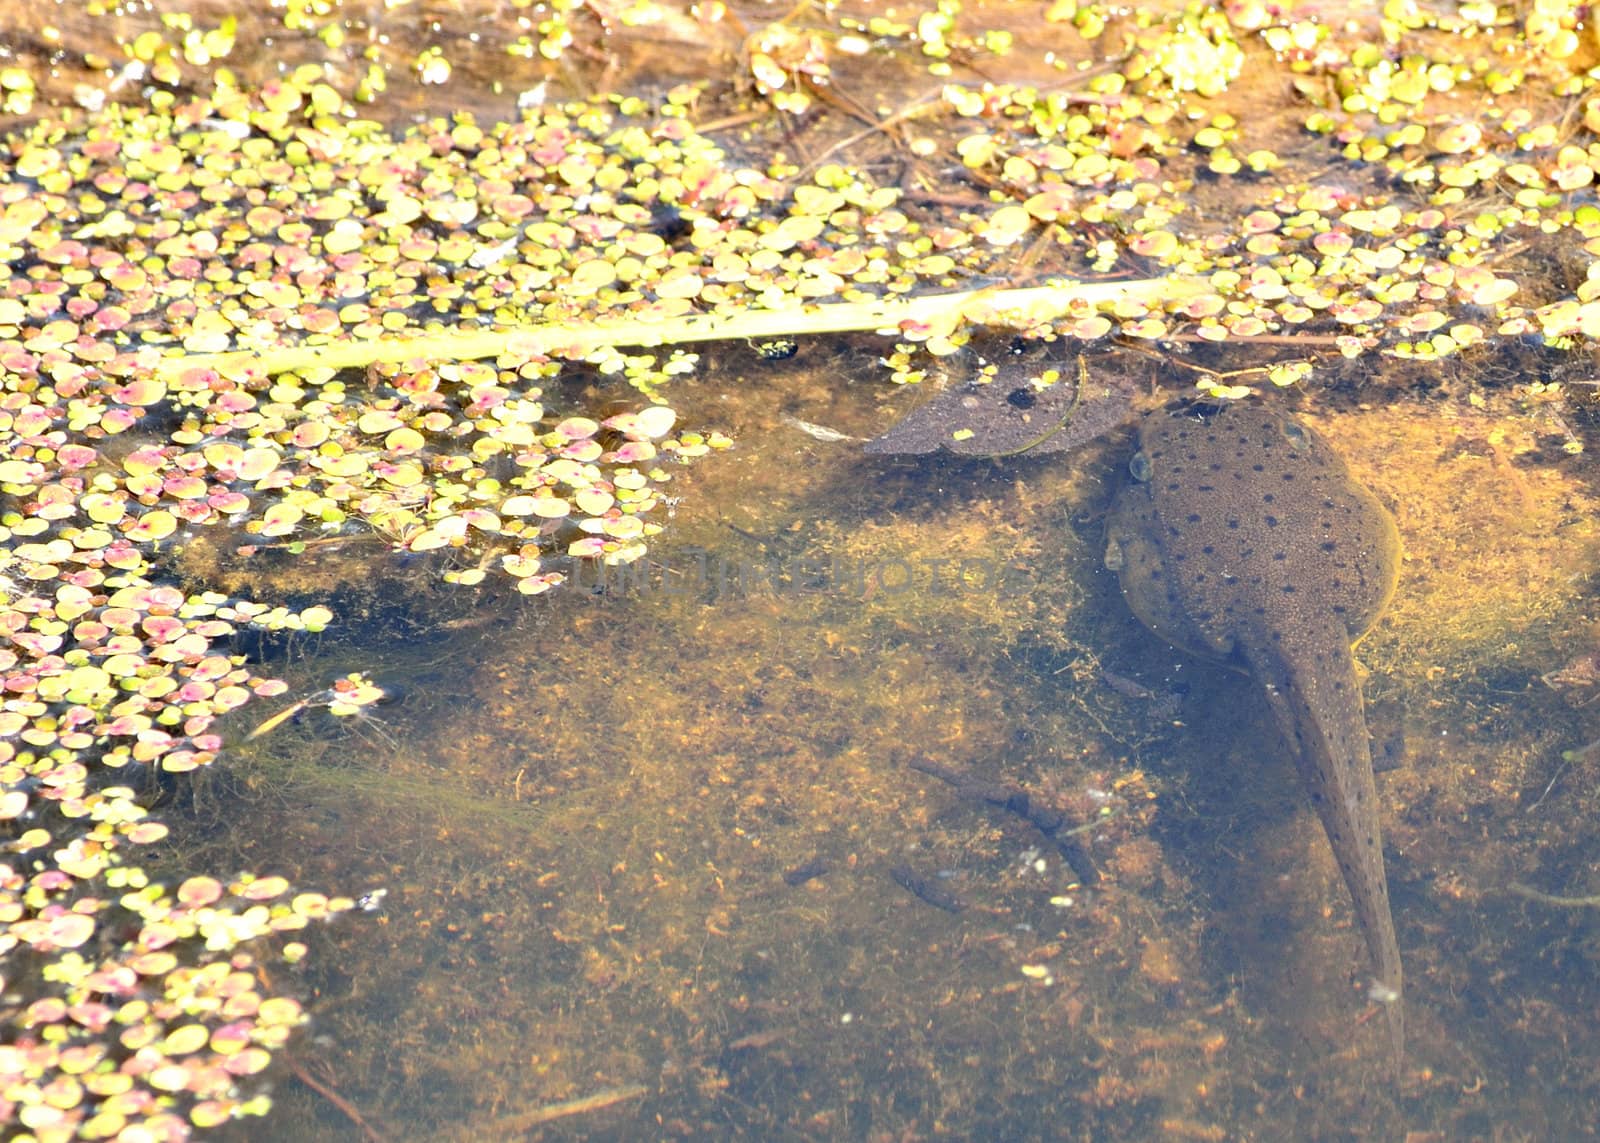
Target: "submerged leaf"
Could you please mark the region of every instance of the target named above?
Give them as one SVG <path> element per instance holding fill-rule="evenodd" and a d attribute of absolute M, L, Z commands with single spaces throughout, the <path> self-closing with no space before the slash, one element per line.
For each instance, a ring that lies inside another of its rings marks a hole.
<path fill-rule="evenodd" d="M 1011 361 L 981 366 L 978 375 L 954 383 L 864 446 L 868 455 L 923 455 L 942 450 L 965 457 L 993 457 L 1027 453 L 1054 453 L 1080 447 L 1129 419 L 1133 388 L 1129 378 L 1117 371 L 1089 374 L 1088 367 L 1040 368 L 1038 352 L 1024 348 L 1007 350 Z"/>

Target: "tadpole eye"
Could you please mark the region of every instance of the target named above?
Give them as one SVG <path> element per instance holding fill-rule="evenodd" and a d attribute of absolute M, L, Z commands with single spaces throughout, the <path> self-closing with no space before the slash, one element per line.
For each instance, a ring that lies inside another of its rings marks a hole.
<path fill-rule="evenodd" d="M 1139 451 L 1134 454 L 1128 465 L 1128 471 L 1135 481 L 1146 482 L 1150 479 L 1151 473 L 1150 461 L 1146 453 Z"/>
<path fill-rule="evenodd" d="M 752 341 L 751 344 L 762 359 L 772 361 L 783 360 L 793 357 L 798 351 L 798 342 L 791 338 L 775 338 L 756 342 Z"/>
<path fill-rule="evenodd" d="M 1304 428 L 1295 422 L 1284 422 L 1282 430 L 1284 436 L 1295 446 L 1304 447 L 1309 444 L 1309 438 Z"/>
<path fill-rule="evenodd" d="M 1037 403 L 1038 399 L 1036 394 L 1029 388 L 1024 387 L 1012 390 L 1006 397 L 1006 402 L 1012 407 L 1024 410 L 1033 408 Z"/>

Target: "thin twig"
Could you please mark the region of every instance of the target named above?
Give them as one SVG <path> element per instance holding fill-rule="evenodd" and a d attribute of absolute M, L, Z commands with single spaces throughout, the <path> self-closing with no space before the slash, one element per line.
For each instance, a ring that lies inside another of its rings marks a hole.
<path fill-rule="evenodd" d="M 385 1137 L 374 1128 L 351 1103 L 330 1087 L 316 1080 L 296 1061 L 288 1060 L 288 1067 L 292 1074 L 304 1084 L 327 1100 L 356 1126 L 368 1143 L 385 1143 Z"/>
<path fill-rule="evenodd" d="M 1303 333 L 1242 335 L 1229 332 L 1226 342 L 1230 344 L 1242 342 L 1256 344 L 1279 344 L 1301 346 L 1335 346 L 1347 335 L 1320 335 Z M 1191 333 L 1177 333 L 1163 336 L 1162 340 L 1214 344 L 1222 344 L 1214 339 Z"/>
<path fill-rule="evenodd" d="M 700 134 L 705 134 L 734 127 L 742 126 L 766 117 L 770 114 L 770 109 L 761 109 L 733 114 L 695 125 L 695 131 Z"/>
<path fill-rule="evenodd" d="M 898 111 L 885 118 L 875 121 L 869 120 L 868 127 L 835 143 L 811 161 L 801 174 L 805 174 L 837 153 L 879 132 L 887 133 L 891 128 L 898 126 L 928 108 L 942 97 L 942 89 L 919 96 Z"/>
<path fill-rule="evenodd" d="M 529 1111 L 498 1119 L 486 1125 L 473 1125 L 459 1134 L 459 1138 L 476 1140 L 488 1138 L 501 1139 L 511 1138 L 539 1125 L 559 1119 L 603 1109 L 648 1094 L 649 1088 L 641 1084 L 631 1084 L 605 1089 L 586 1096 L 538 1107 Z"/>
<path fill-rule="evenodd" d="M 1549 894 L 1522 884 L 1513 882 L 1507 886 L 1507 890 L 1513 894 L 1541 903 L 1561 907 L 1600 907 L 1600 896 L 1569 897 Z"/>
<path fill-rule="evenodd" d="M 1568 752 L 1563 757 L 1561 765 L 1557 767 L 1551 778 L 1537 800 L 1527 807 L 1527 812 L 1533 812 L 1546 800 L 1570 764 L 1572 759 L 1568 756 L 1574 752 Z"/>
<path fill-rule="evenodd" d="M 937 778 L 955 787 L 961 796 L 995 806 L 1027 820 L 1047 838 L 1052 841 L 1085 886 L 1092 886 L 1099 882 L 1099 872 L 1087 850 L 1077 838 L 1099 826 L 1106 819 L 1099 817 L 1083 823 L 1075 823 L 1064 814 L 1049 807 L 1036 805 L 1024 789 L 991 781 L 918 757 L 909 762 L 909 768 Z"/>

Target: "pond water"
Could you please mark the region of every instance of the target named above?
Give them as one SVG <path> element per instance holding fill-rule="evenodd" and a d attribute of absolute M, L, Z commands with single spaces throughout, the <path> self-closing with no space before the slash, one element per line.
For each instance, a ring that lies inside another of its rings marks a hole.
<path fill-rule="evenodd" d="M 1592 911 L 1531 900 L 1512 887 L 1581 884 L 1593 783 L 1560 755 L 1594 733 L 1592 709 L 1571 706 L 1538 675 L 1594 647 L 1581 620 L 1596 541 L 1582 469 L 1507 457 L 1544 431 L 1526 413 L 1413 404 L 1319 412 L 1313 420 L 1397 515 L 1407 552 L 1398 598 L 1360 650 L 1375 740 L 1394 767 L 1379 776 L 1395 915 L 1408 968 L 1409 1052 L 1398 1066 L 1389 1058 L 1344 889 L 1264 701 L 1248 679 L 1175 653 L 1133 621 L 1101 559 L 1100 515 L 1129 446 L 1127 434 L 1073 457 L 986 462 L 865 458 L 854 441 L 818 440 L 794 421 L 867 437 L 903 405 L 863 380 L 860 347 L 810 345 L 790 363 L 723 354 L 675 395 L 685 415 L 723 426 L 740 445 L 683 481 L 669 542 L 653 549 L 648 574 L 601 582 L 593 568 L 538 601 L 486 588 L 466 601 L 400 569 L 334 598 L 341 613 L 370 617 L 337 638 L 286 649 L 309 680 L 361 664 L 405 697 L 348 726 L 309 718 L 240 749 L 202 804 L 214 831 L 196 856 L 385 895 L 379 908 L 328 927 L 302 980 L 316 1023 L 293 1057 L 392 1138 L 511 1137 L 550 1113 L 542 1134 L 593 1138 L 1272 1137 L 1574 1138 L 1589 1130 Z M 1092 884 L 1032 822 L 924 771 L 919 762 L 1014 788 L 1090 827 L 1079 837 L 1100 877 Z M 285 1082 L 271 1121 L 280 1138 L 355 1138 L 350 1121 L 309 1088 Z"/>

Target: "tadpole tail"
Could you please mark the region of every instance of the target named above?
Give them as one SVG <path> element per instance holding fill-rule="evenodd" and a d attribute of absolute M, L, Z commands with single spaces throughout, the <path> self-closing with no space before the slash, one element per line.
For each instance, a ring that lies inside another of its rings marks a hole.
<path fill-rule="evenodd" d="M 1269 703 L 1285 737 L 1293 744 L 1302 780 L 1322 822 L 1348 890 L 1381 988 L 1373 992 L 1385 1011 L 1391 1044 L 1397 1060 L 1404 1052 L 1403 972 L 1389 899 L 1381 836 L 1380 810 L 1373 777 L 1370 742 L 1355 667 L 1344 635 L 1330 623 L 1324 632 L 1305 628 L 1281 634 L 1281 641 L 1268 648 L 1243 649 L 1254 675 L 1266 686 Z"/>

